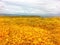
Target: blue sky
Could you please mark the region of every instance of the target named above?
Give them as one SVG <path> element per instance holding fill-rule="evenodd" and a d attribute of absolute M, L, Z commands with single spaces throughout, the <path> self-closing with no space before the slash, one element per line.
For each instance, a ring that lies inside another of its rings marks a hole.
<path fill-rule="evenodd" d="M 53 16 L 57 16 L 58 15 L 59 17 L 60 13 L 60 0 L 0 0 L 0 14 L 20 14 L 24 15 L 22 14 L 28 15 L 26 14 L 31 15 L 29 14 L 34 15 L 38 15 L 49 16 L 47 15 Z"/>

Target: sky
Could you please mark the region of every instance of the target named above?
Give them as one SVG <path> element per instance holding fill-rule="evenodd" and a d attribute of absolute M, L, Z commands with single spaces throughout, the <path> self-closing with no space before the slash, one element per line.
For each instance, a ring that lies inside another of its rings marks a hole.
<path fill-rule="evenodd" d="M 24 15 L 22 14 L 27 15 L 31 15 L 29 14 L 34 15 L 38 15 L 43 16 L 41 15 L 46 16 L 60 16 L 60 0 L 0 0 L 0 14 L 17 14 L 22 15 L 20 14 Z"/>

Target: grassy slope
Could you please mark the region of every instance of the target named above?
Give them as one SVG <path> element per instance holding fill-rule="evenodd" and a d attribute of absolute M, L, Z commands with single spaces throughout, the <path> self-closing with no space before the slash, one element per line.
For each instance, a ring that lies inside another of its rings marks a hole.
<path fill-rule="evenodd" d="M 5 17 L 7 16 L 3 17 L 1 15 L 0 20 L 0 45 L 30 45 L 28 44 L 33 45 L 60 45 L 59 42 L 60 44 L 60 18 L 58 17 L 54 17 L 50 18 L 52 17 L 48 18 L 36 17 L 17 17 L 19 16 L 15 17 L 7 17 L 9 16 Z"/>

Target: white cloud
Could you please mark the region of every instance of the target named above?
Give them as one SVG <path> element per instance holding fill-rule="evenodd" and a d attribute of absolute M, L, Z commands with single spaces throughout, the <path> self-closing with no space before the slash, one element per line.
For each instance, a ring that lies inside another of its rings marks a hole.
<path fill-rule="evenodd" d="M 46 15 L 50 15 L 50 14 L 54 15 L 55 13 L 55 15 L 60 14 L 60 1 L 58 0 L 4 0 L 0 1 L 0 13 L 6 14 L 4 13 L 8 14 L 6 13 L 11 14 L 17 14 L 21 13 L 34 14 Z M 2 7 L 4 8 L 1 8 Z"/>

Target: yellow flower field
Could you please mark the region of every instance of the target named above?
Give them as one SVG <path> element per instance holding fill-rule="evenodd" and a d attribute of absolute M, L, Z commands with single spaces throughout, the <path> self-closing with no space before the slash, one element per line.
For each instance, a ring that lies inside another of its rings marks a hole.
<path fill-rule="evenodd" d="M 26 17 L 20 16 L 21 17 L 15 16 L 17 17 L 13 16 L 15 17 L 9 16 L 11 17 L 7 16 L 0 16 L 0 45 L 60 45 L 60 18 L 58 17 L 49 17 L 51 18 L 45 17 L 46 18 L 41 17 L 37 17 L 31 16 L 33 17 L 29 16 L 31 17 L 27 16 Z"/>

